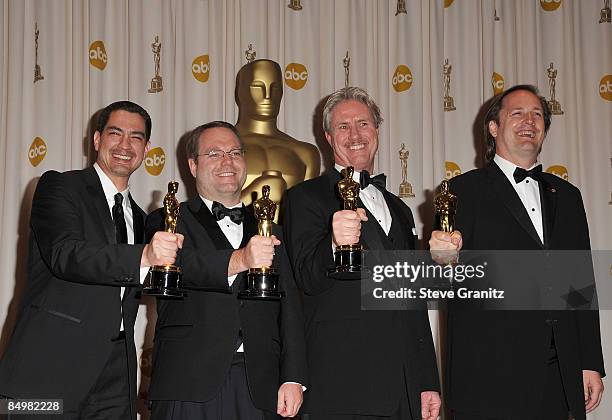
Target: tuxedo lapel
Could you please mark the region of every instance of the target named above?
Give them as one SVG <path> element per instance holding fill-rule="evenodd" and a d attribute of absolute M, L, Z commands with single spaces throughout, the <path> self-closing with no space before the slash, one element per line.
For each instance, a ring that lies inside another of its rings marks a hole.
<path fill-rule="evenodd" d="M 85 201 L 90 203 L 94 206 L 99 218 L 100 224 L 108 243 L 112 244 L 116 243 L 115 227 L 112 218 L 102 187 L 101 182 L 96 171 L 92 166 L 83 171 L 86 186 L 86 190 L 89 196 L 85 198 Z"/>
<path fill-rule="evenodd" d="M 497 197 L 505 206 L 522 227 L 540 247 L 544 246 L 527 212 L 518 195 L 500 168 L 493 162 L 486 167 L 488 175 L 488 179 L 494 192 Z M 492 218 L 498 215 L 491 215 Z"/>
<path fill-rule="evenodd" d="M 361 231 L 360 242 L 364 247 L 365 249 L 376 250 L 382 250 L 387 248 L 383 242 L 386 239 L 388 241 L 386 234 L 376 220 L 373 214 L 365 207 L 360 199 L 357 200 L 358 206 L 365 209 L 368 221 L 361 223 Z"/>
<path fill-rule="evenodd" d="M 413 221 L 407 219 L 407 217 L 402 210 L 392 194 L 386 191 L 383 194 L 391 215 L 392 221 L 389 233 L 389 239 L 392 241 L 394 249 L 416 249 L 415 236 L 412 230 Z"/>
<path fill-rule="evenodd" d="M 258 230 L 257 221 L 252 213 L 252 207 L 250 206 L 245 208 L 245 215 L 243 223 L 243 234 L 242 241 L 240 247 L 245 247 L 251 237 L 258 234 Z"/>
<path fill-rule="evenodd" d="M 539 184 L 540 195 L 542 214 L 544 237 L 544 245 L 547 249 L 550 244 L 551 236 L 553 231 L 556 212 L 556 204 L 557 198 L 556 193 L 556 189 L 552 187 L 543 175 L 542 180 Z"/>

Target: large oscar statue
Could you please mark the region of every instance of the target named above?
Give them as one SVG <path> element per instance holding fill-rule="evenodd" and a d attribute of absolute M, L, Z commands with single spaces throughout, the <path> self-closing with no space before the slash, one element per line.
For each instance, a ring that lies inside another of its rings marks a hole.
<path fill-rule="evenodd" d="M 357 280 L 361 278 L 361 273 L 368 271 L 362 264 L 363 246 L 359 243 L 344 245 L 337 246 L 334 255 L 334 259 L 335 267 L 328 270 L 328 276 L 338 280 Z M 357 200 L 359 196 L 360 184 L 353 179 L 354 168 L 350 166 L 341 171 L 342 179 L 337 183 L 338 193 L 343 201 L 343 210 L 357 210 Z"/>
<path fill-rule="evenodd" d="M 181 268 L 172 264 L 153 266 L 150 271 L 143 288 L 143 295 L 162 297 L 178 298 L 182 298 L 185 294 L 180 285 L 182 274 Z M 178 220 L 179 210 L 179 203 L 176 198 L 176 194 L 178 190 L 178 182 L 172 181 L 168 183 L 168 192 L 163 201 L 165 232 L 176 233 L 176 225 Z"/>
<path fill-rule="evenodd" d="M 249 268 L 247 275 L 247 289 L 243 291 L 239 292 L 239 298 L 246 299 L 277 300 L 283 296 L 279 289 L 279 276 L 276 268 L 272 267 Z M 275 202 L 270 199 L 270 185 L 264 185 L 262 189 L 262 197 L 256 200 L 253 205 L 255 216 L 258 222 L 258 235 L 266 237 L 270 237 L 272 233 L 273 220 L 277 206 Z"/>
<path fill-rule="evenodd" d="M 248 63 L 241 68 L 237 75 L 236 98 L 239 109 L 239 114 L 236 126 L 243 140 L 247 156 L 247 177 L 241 198 L 246 205 L 252 203 L 253 193 L 259 193 L 264 185 L 271 185 L 271 201 L 280 202 L 285 190 L 302 181 L 318 176 L 320 171 L 320 158 L 318 150 L 315 146 L 295 139 L 277 128 L 277 119 L 283 93 L 283 80 L 280 66 L 275 61 L 260 59 Z"/>

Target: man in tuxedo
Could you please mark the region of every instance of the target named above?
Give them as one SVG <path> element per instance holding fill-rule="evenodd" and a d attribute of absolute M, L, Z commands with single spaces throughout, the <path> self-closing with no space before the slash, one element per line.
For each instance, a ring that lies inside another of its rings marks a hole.
<path fill-rule="evenodd" d="M 311 388 L 306 395 L 304 410 L 310 420 L 333 419 L 437 419 L 440 405 L 438 375 L 427 309 L 410 311 L 361 311 L 360 281 L 335 280 L 327 276 L 327 270 L 334 266 L 334 249 L 338 246 L 360 242 L 369 250 L 416 249 L 416 239 L 412 211 L 399 199 L 385 189 L 384 174 L 369 179 L 378 147 L 378 129 L 382 120 L 378 106 L 363 89 L 348 87 L 337 91 L 328 98 L 323 113 L 323 125 L 326 138 L 333 151 L 336 166 L 316 178 L 304 182 L 289 190 L 285 202 L 285 236 L 297 283 L 305 293 L 306 336 L 309 373 Z M 341 178 L 340 170 L 353 165 L 355 182 L 361 181 L 357 210 L 342 210 L 342 201 L 335 188 Z"/>
<path fill-rule="evenodd" d="M 42 175 L 33 198 L 28 263 L 28 280 L 18 320 L 7 350 L 0 364 L 0 395 L 10 398 L 48 398 L 63 399 L 64 418 L 84 419 L 97 418 L 135 419 L 136 373 L 137 366 L 133 330 L 138 307 L 137 291 L 150 265 L 173 263 L 182 240 L 181 236 L 162 232 L 155 235 L 149 244 L 144 244 L 144 213 L 131 197 L 128 183 L 130 175 L 140 166 L 148 149 L 152 120 L 143 108 L 133 102 L 121 101 L 109 105 L 100 114 L 93 140 L 98 159 L 92 167 L 82 170 L 64 172 L 48 171 Z"/>
<path fill-rule="evenodd" d="M 240 193 L 246 178 L 246 164 L 242 142 L 234 126 L 225 122 L 215 121 L 198 127 L 190 133 L 186 145 L 189 168 L 196 181 L 197 196 L 181 204 L 177 228 L 186 238 L 178 259 L 183 272 L 182 284 L 187 294 L 183 300 L 158 300 L 158 320 L 156 326 L 153 373 L 149 392 L 153 419 L 244 420 L 295 416 L 302 402 L 302 385 L 306 385 L 306 367 L 302 308 L 279 230 L 275 225 L 271 238 L 258 235 L 256 219 L 240 202 Z M 278 269 L 280 288 L 285 294 L 280 300 L 247 300 L 238 298 L 237 293 L 246 288 L 246 270 L 272 265 Z M 147 218 L 147 232 L 153 232 L 162 226 L 162 213 L 158 210 Z"/>
<path fill-rule="evenodd" d="M 448 366 L 449 404 L 455 420 L 508 419 L 567 420 L 569 415 L 581 420 L 599 404 L 602 395 L 604 370 L 600 338 L 598 313 L 594 311 L 520 311 L 491 311 L 484 313 L 451 303 L 449 310 Z M 487 166 L 453 178 L 450 182 L 450 191 L 459 199 L 453 234 L 434 230 L 430 243 L 431 250 L 535 250 L 588 250 L 590 246 L 586 215 L 579 190 L 564 180 L 543 172 L 537 159 L 551 122 L 551 113 L 545 100 L 532 85 L 518 85 L 507 90 L 494 99 L 485 117 L 485 130 L 487 141 Z M 520 278 L 515 277 L 512 284 L 520 284 Z"/>

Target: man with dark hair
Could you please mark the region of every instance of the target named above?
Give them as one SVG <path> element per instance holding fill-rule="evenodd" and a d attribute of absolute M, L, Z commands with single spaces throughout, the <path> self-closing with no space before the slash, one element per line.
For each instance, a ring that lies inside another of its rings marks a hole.
<path fill-rule="evenodd" d="M 378 129 L 382 120 L 378 106 L 362 88 L 349 87 L 338 90 L 329 97 L 323 110 L 323 124 L 326 138 L 334 152 L 335 167 L 316 178 L 304 182 L 289 190 L 285 202 L 285 236 L 297 283 L 304 291 L 308 364 L 312 387 L 306 394 L 304 410 L 310 420 L 402 419 L 437 419 L 440 406 L 438 375 L 427 309 L 406 311 L 361 311 L 361 281 L 336 280 L 327 276 L 327 272 L 334 264 L 334 247 L 361 242 L 368 250 L 416 249 L 416 240 L 412 212 L 401 200 L 386 190 L 383 174 L 370 179 L 378 146 Z M 354 180 L 361 185 L 358 195 L 358 210 L 342 210 L 343 204 L 336 190 L 341 170 L 349 166 L 354 167 Z"/>
<path fill-rule="evenodd" d="M 448 367 L 448 404 L 455 420 L 510 419 L 567 420 L 570 415 L 577 420 L 583 420 L 600 402 L 603 390 L 602 378 L 604 374 L 598 315 L 597 311 L 516 310 L 512 311 L 492 310 L 486 313 L 457 306 L 454 302 L 449 308 Z M 430 243 L 431 250 L 531 250 L 535 253 L 544 250 L 588 250 L 590 246 L 586 215 L 579 190 L 564 180 L 543 172 L 537 160 L 550 125 L 551 114 L 545 99 L 540 96 L 534 86 L 518 84 L 495 98 L 485 118 L 488 163 L 484 168 L 471 171 L 452 179 L 449 189 L 458 199 L 455 230 L 452 234 L 434 230 Z M 519 284 L 522 278 L 512 278 L 512 283 Z"/>
<path fill-rule="evenodd" d="M 11 398 L 63 399 L 64 418 L 77 419 L 109 418 L 118 419 L 135 419 L 136 379 L 137 366 L 133 330 L 138 307 L 137 292 L 149 266 L 174 263 L 183 236 L 159 231 L 148 244 L 144 244 L 144 213 L 133 200 L 129 191 L 129 177 L 141 164 L 149 147 L 151 121 L 146 111 L 133 102 L 121 101 L 110 105 L 100 113 L 103 118 L 94 134 L 93 141 L 97 156 L 94 166 L 83 170 L 63 172 L 49 171 L 41 176 L 32 202 L 30 243 L 28 262 L 28 281 L 18 321 L 7 350 L 0 364 L 0 395 Z"/>
<path fill-rule="evenodd" d="M 153 419 L 245 420 L 296 416 L 302 402 L 302 385 L 306 385 L 306 367 L 302 309 L 279 228 L 274 226 L 271 238 L 258 235 L 257 222 L 240 201 L 240 193 L 246 178 L 246 162 L 240 138 L 233 125 L 218 120 L 198 127 L 189 134 L 186 145 L 189 168 L 196 181 L 197 196 L 181 204 L 177 228 L 186 238 L 178 260 L 183 272 L 182 284 L 188 295 L 182 300 L 158 300 L 158 319 L 156 327 L 153 374 L 149 391 Z M 250 269 L 275 266 L 279 274 L 279 286 L 285 295 L 278 301 L 238 300 L 238 293 L 246 288 L 246 271 Z M 159 211 L 150 215 L 147 221 L 147 234 L 162 228 L 163 215 Z"/>

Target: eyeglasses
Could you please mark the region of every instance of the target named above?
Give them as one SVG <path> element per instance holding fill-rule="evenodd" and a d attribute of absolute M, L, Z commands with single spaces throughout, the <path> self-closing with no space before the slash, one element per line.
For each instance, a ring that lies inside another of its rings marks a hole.
<path fill-rule="evenodd" d="M 226 152 L 218 149 L 214 149 L 206 153 L 196 155 L 199 156 L 207 156 L 211 160 L 216 161 L 224 159 L 226 155 L 233 160 L 242 159 L 244 156 L 245 150 L 241 148 L 237 148 Z"/>

